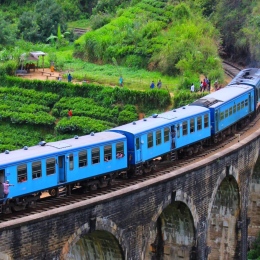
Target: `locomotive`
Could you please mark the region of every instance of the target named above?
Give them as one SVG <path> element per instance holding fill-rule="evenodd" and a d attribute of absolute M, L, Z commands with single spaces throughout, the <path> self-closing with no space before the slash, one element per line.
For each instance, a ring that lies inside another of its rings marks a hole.
<path fill-rule="evenodd" d="M 228 135 L 236 132 L 238 128 L 242 127 L 255 116 L 259 109 L 260 93 L 260 69 L 250 68 L 241 71 L 226 87 L 205 96 L 188 105 L 164 113 L 158 114 L 101 132 L 83 136 L 76 136 L 70 139 L 48 143 L 41 141 L 38 145 L 13 151 L 6 151 L 0 154 L 0 183 L 4 183 L 7 179 L 15 187 L 10 187 L 10 191 L 6 197 L 0 187 L 0 213 L 8 213 L 25 209 L 27 207 L 35 207 L 38 200 L 43 192 L 48 191 L 49 195 L 54 197 L 59 196 L 61 191 L 70 194 L 75 186 L 80 187 L 85 191 L 100 188 L 109 185 L 120 175 L 128 177 L 153 171 L 155 159 L 174 161 L 184 157 L 194 155 L 203 149 L 204 145 L 216 144 Z"/>

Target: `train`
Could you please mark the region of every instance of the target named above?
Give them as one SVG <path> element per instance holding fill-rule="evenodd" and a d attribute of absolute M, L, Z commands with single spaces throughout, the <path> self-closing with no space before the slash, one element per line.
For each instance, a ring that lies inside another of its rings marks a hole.
<path fill-rule="evenodd" d="M 250 68 L 241 71 L 226 87 L 205 96 L 188 105 L 145 118 L 98 133 L 93 133 L 83 136 L 76 136 L 65 140 L 47 143 L 43 140 L 34 146 L 12 151 L 7 150 L 0 154 L 0 182 L 3 183 L 7 181 L 14 186 L 9 186 L 9 193 L 4 196 L 3 185 L 0 185 L 0 213 L 5 214 L 31 207 L 35 207 L 44 192 L 53 197 L 69 194 L 78 187 L 84 192 L 111 185 L 116 178 L 128 178 L 153 171 L 156 162 L 167 161 L 175 161 L 186 156 L 195 156 L 207 145 L 214 145 L 221 141 L 228 135 L 233 134 L 256 116 L 259 111 L 260 97 L 260 69 Z"/>

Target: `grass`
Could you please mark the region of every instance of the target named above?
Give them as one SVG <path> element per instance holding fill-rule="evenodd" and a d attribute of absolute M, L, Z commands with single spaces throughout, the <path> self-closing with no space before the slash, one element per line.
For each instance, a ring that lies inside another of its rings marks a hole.
<path fill-rule="evenodd" d="M 180 78 L 169 77 L 158 72 L 147 71 L 143 69 L 137 69 L 129 67 L 124 67 L 116 65 L 109 64 L 101 65 L 85 62 L 79 59 L 73 57 L 73 46 L 66 46 L 68 47 L 58 50 L 52 47 L 49 48 L 49 50 L 45 50 L 45 52 L 54 53 L 57 58 L 57 63 L 62 63 L 63 67 L 62 71 L 66 73 L 70 71 L 75 81 L 81 81 L 85 80 L 103 85 L 115 86 L 119 86 L 119 78 L 122 74 L 124 81 L 124 86 L 132 90 L 148 90 L 150 86 L 152 79 L 156 83 L 160 78 L 163 84 L 161 88 L 167 88 L 171 93 L 176 89 L 180 82 Z M 47 54 L 46 60 L 46 64 L 50 64 Z"/>
<path fill-rule="evenodd" d="M 88 29 L 90 25 L 89 26 L 89 22 L 90 24 L 89 19 L 81 19 L 83 20 L 72 21 L 68 22 L 68 28 L 75 28 Z"/>
<path fill-rule="evenodd" d="M 167 88 L 168 91 L 173 93 L 180 85 L 181 79 L 180 77 L 176 78 L 165 75 L 159 72 L 149 71 L 142 69 L 137 69 L 129 67 L 124 67 L 117 65 L 110 64 L 102 65 L 90 63 L 73 57 L 74 46 L 72 43 L 57 49 L 56 47 L 49 44 L 29 44 L 21 40 L 17 42 L 17 45 L 14 51 L 20 56 L 23 53 L 28 53 L 36 50 L 45 52 L 47 54 L 44 59 L 44 67 L 50 67 L 50 63 L 55 56 L 56 61 L 55 65 L 61 67 L 64 74 L 71 71 L 74 81 L 80 82 L 84 80 L 106 86 L 119 86 L 119 78 L 122 74 L 124 81 L 124 87 L 134 90 L 139 90 L 143 91 L 149 89 L 152 79 L 156 83 L 160 78 L 162 82 L 162 88 Z M 42 64 L 41 58 L 38 65 Z"/>

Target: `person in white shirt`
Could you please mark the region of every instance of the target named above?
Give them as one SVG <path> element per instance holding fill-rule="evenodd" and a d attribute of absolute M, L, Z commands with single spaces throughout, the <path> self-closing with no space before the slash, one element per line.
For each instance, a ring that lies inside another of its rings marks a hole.
<path fill-rule="evenodd" d="M 190 88 L 190 91 L 193 92 L 195 91 L 195 87 L 193 83 L 192 84 Z"/>

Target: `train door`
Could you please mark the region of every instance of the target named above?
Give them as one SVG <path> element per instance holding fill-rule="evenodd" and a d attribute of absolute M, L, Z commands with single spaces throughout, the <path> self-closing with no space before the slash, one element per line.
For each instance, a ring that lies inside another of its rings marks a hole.
<path fill-rule="evenodd" d="M 136 162 L 140 162 L 142 160 L 141 147 L 141 142 L 140 137 L 136 137 L 135 142 L 135 150 L 136 158 Z"/>
<path fill-rule="evenodd" d="M 62 183 L 60 182 L 65 182 L 66 180 L 66 176 L 65 178 L 66 173 L 65 164 L 65 156 L 63 155 L 58 157 L 59 177 L 59 182 Z"/>
<path fill-rule="evenodd" d="M 5 170 L 0 170 L 0 181 L 1 183 L 5 182 Z"/>
<path fill-rule="evenodd" d="M 219 130 L 219 111 L 220 110 L 216 109 L 215 114 L 215 132 L 218 132 Z"/>
<path fill-rule="evenodd" d="M 170 129 L 171 129 L 171 134 L 170 132 L 171 140 L 171 149 L 175 149 L 176 147 L 176 129 L 175 125 L 172 125 Z"/>
<path fill-rule="evenodd" d="M 5 170 L 0 170 L 0 182 L 3 183 L 5 182 Z M 2 183 L 0 186 L 0 199 L 3 198 L 4 195 L 4 191 Z"/>
<path fill-rule="evenodd" d="M 248 112 L 251 113 L 252 112 L 251 107 L 251 93 L 249 93 L 248 101 L 248 105 L 249 107 Z"/>

